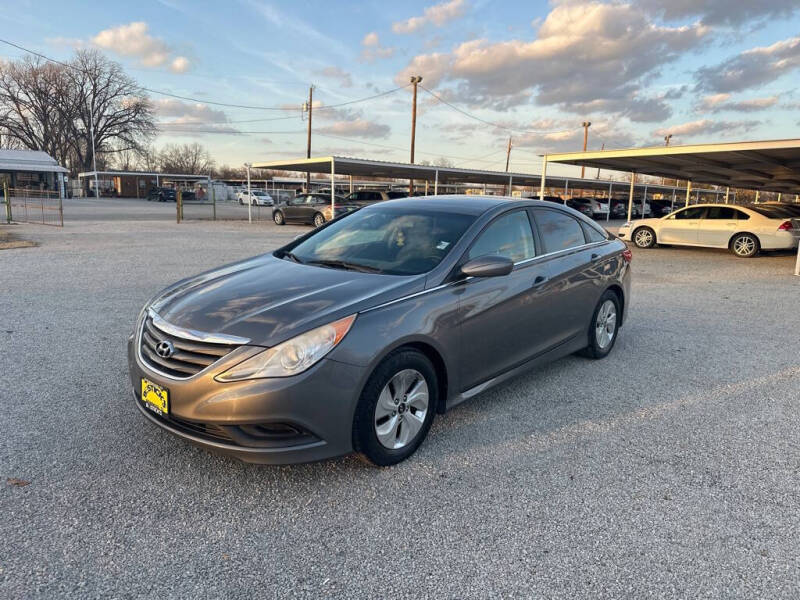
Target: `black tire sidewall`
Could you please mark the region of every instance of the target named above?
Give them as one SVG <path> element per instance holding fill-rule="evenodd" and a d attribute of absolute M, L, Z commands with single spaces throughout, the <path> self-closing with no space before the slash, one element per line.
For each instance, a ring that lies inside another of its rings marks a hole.
<path fill-rule="evenodd" d="M 413 454 L 425 439 L 432 423 L 438 402 L 438 382 L 436 372 L 430 360 L 423 354 L 415 349 L 405 348 L 390 353 L 373 371 L 363 389 L 355 412 L 353 426 L 353 448 L 369 462 L 377 466 L 388 466 L 401 462 Z M 426 380 L 429 391 L 429 403 L 425 421 L 415 440 L 402 449 L 395 450 L 384 447 L 377 438 L 373 421 L 378 398 L 386 383 L 396 374 L 405 369 L 416 369 Z"/>
<path fill-rule="evenodd" d="M 320 227 L 325 223 L 325 219 L 323 215 L 320 213 L 316 213 L 314 216 L 313 223 L 316 227 Z M 318 225 L 317 221 L 319 218 L 321 221 Z"/>
<path fill-rule="evenodd" d="M 593 313 L 589 331 L 589 345 L 587 349 L 587 356 L 598 359 L 603 358 L 611 352 L 615 345 L 619 332 L 621 316 L 621 310 L 619 298 L 613 291 L 607 290 L 601 297 L 598 302 Z M 616 321 L 614 335 L 609 345 L 603 349 L 599 347 L 596 337 L 596 325 L 599 312 L 601 307 L 607 300 L 611 300 L 614 304 L 617 316 Z"/>
<path fill-rule="evenodd" d="M 278 211 L 273 214 L 273 221 L 278 225 L 283 225 L 285 222 L 285 218 L 281 212 L 279 211 Z"/>

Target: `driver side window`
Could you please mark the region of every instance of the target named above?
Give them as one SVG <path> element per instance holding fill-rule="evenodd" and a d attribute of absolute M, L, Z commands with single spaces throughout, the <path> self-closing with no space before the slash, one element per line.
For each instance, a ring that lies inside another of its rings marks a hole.
<path fill-rule="evenodd" d="M 703 217 L 706 211 L 706 207 L 691 207 L 675 213 L 674 218 L 684 220 L 699 219 Z"/>
<path fill-rule="evenodd" d="M 468 260 L 488 255 L 507 257 L 514 262 L 519 262 L 535 256 L 535 245 L 530 220 L 526 210 L 517 210 L 497 218 L 487 227 L 473 244 L 468 253 Z"/>

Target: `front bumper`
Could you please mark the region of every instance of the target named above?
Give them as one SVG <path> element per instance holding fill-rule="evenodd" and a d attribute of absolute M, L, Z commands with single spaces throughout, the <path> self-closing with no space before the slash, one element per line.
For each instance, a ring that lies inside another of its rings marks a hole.
<path fill-rule="evenodd" d="M 353 416 L 365 375 L 365 368 L 325 359 L 298 376 L 225 383 L 217 382 L 214 377 L 242 359 L 242 354 L 234 352 L 189 379 L 173 379 L 153 371 L 138 358 L 135 336 L 128 340 L 128 361 L 130 378 L 137 407 L 152 422 L 171 433 L 199 446 L 249 462 L 271 464 L 285 464 L 314 461 L 352 453 L 352 428 Z M 169 414 L 164 417 L 145 408 L 140 396 L 142 377 L 169 390 Z M 281 428 L 298 431 L 297 435 L 285 435 L 275 438 L 254 440 L 244 433 L 254 427 Z"/>

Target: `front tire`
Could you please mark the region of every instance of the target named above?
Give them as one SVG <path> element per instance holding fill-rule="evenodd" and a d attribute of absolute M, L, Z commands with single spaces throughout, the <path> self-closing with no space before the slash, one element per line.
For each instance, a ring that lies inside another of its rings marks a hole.
<path fill-rule="evenodd" d="M 617 337 L 621 315 L 621 307 L 619 297 L 612 290 L 607 290 L 601 297 L 594 311 L 589 330 L 589 344 L 580 354 L 586 357 L 594 359 L 601 359 L 607 356 L 614 347 Z"/>
<path fill-rule="evenodd" d="M 314 215 L 313 222 L 314 226 L 318 228 L 325 224 L 325 218 L 321 213 L 317 213 Z"/>
<path fill-rule="evenodd" d="M 646 227 L 639 227 L 633 232 L 632 239 L 635 245 L 639 248 L 652 248 L 656 243 L 656 235 L 653 229 Z"/>
<path fill-rule="evenodd" d="M 273 215 L 273 219 L 276 225 L 277 225 L 281 226 L 285 224 L 285 219 L 283 213 L 279 211 L 276 211 Z"/>
<path fill-rule="evenodd" d="M 401 349 L 392 353 L 377 366 L 364 387 L 355 414 L 353 426 L 353 446 L 363 459 L 376 466 L 389 466 L 399 463 L 413 454 L 424 440 L 430 428 L 438 400 L 438 384 L 436 372 L 430 360 L 422 353 L 413 349 Z"/>
<path fill-rule="evenodd" d="M 736 256 L 742 258 L 748 258 L 756 256 L 760 249 L 760 244 L 758 239 L 752 234 L 739 234 L 732 238 L 729 246 L 732 253 Z"/>

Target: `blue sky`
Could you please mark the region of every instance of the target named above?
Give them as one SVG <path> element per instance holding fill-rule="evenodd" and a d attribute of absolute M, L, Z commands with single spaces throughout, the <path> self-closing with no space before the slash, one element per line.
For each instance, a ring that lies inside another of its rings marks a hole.
<path fill-rule="evenodd" d="M 424 86 L 474 119 L 421 90 L 416 160 L 446 159 L 459 166 L 493 169 L 503 168 L 508 135 L 513 136 L 512 170 L 535 170 L 541 151 L 581 149 L 581 121 L 590 120 L 589 148 L 663 144 L 663 135 L 673 133 L 672 143 L 797 137 L 800 126 L 800 98 L 794 85 L 800 69 L 800 4 L 794 0 L 631 0 L 626 2 L 445 0 L 441 1 L 281 2 L 242 0 L 222 3 L 163 0 L 159 2 L 107 2 L 99 6 L 42 0 L 35 2 L 0 2 L 6 25 L 1 37 L 58 59 L 67 58 L 79 46 L 99 47 L 146 87 L 201 100 L 195 103 L 152 94 L 164 131 L 154 143 L 197 141 L 208 147 L 219 165 L 302 156 L 305 152 L 305 124 L 299 111 L 311 84 L 315 84 L 314 154 L 337 154 L 407 161 L 410 130 L 410 93 L 407 89 L 340 108 L 324 108 L 406 85 L 411 74 L 422 74 Z M 278 108 L 286 110 L 260 110 L 216 106 L 207 102 Z M 0 58 L 17 59 L 23 52 L 2 46 Z"/>

